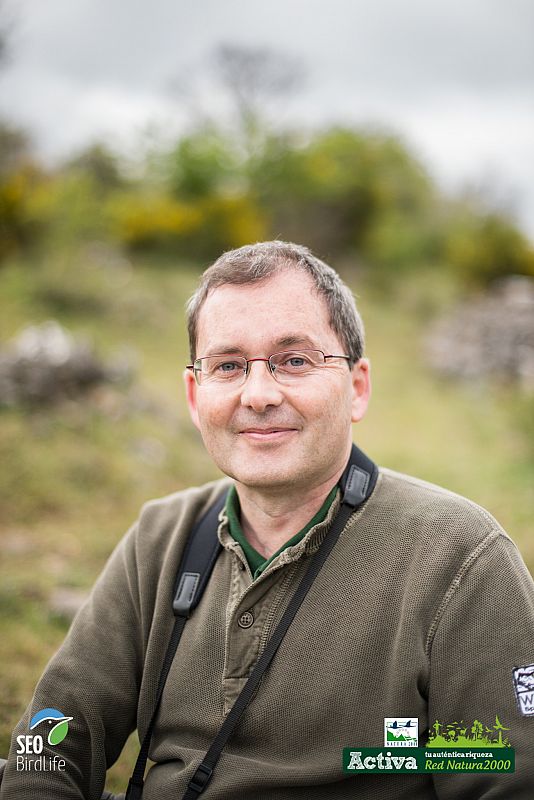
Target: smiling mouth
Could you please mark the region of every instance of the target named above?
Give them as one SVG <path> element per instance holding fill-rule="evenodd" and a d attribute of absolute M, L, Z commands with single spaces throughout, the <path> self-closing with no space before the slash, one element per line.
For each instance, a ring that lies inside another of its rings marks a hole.
<path fill-rule="evenodd" d="M 244 435 L 248 438 L 259 440 L 272 440 L 282 438 L 287 435 L 296 432 L 296 428 L 278 428 L 274 427 L 265 429 L 255 428 L 247 429 L 240 431 L 240 435 Z"/>

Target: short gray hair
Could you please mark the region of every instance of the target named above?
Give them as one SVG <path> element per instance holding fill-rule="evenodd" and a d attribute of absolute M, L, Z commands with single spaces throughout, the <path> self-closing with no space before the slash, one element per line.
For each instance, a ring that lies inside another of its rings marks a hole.
<path fill-rule="evenodd" d="M 300 245 L 276 240 L 249 245 L 224 253 L 203 273 L 199 286 L 187 304 L 187 320 L 191 359 L 195 360 L 198 320 L 200 310 L 210 291 L 220 286 L 231 284 L 237 285 L 256 283 L 266 280 L 283 269 L 294 268 L 305 270 L 311 277 L 319 294 L 324 297 L 328 308 L 330 325 L 344 346 L 352 365 L 362 357 L 364 349 L 364 327 L 352 293 L 334 269 L 313 255 L 309 249 Z"/>

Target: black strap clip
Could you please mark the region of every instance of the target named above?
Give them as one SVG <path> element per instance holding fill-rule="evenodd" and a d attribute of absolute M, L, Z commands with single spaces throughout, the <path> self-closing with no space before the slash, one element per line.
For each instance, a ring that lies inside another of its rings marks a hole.
<path fill-rule="evenodd" d="M 193 777 L 188 784 L 188 788 L 199 794 L 203 792 L 210 780 L 213 772 L 214 771 L 202 762 L 197 769 Z"/>
<path fill-rule="evenodd" d="M 342 502 L 352 507 L 358 506 L 366 499 L 368 492 L 370 477 L 370 473 L 354 464 L 351 464 L 346 482 Z"/>
<path fill-rule="evenodd" d="M 196 591 L 201 577 L 199 573 L 188 572 L 184 572 L 181 577 L 173 602 L 173 609 L 175 616 L 180 616 L 189 618 L 192 609 Z"/>

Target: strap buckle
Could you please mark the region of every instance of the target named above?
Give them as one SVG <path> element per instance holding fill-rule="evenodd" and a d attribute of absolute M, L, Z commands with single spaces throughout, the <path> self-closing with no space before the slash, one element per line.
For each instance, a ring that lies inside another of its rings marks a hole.
<path fill-rule="evenodd" d="M 203 763 L 201 763 L 198 767 L 193 777 L 187 786 L 198 794 L 203 792 L 210 780 L 214 770 Z"/>
<path fill-rule="evenodd" d="M 355 507 L 360 504 L 366 499 L 370 478 L 370 474 L 356 465 L 352 463 L 348 476 L 345 487 L 342 503 Z"/>
<path fill-rule="evenodd" d="M 195 597 L 195 594 L 201 577 L 199 573 L 188 572 L 184 572 L 181 577 L 180 581 L 173 603 L 173 609 L 175 616 L 180 616 L 189 618 Z"/>

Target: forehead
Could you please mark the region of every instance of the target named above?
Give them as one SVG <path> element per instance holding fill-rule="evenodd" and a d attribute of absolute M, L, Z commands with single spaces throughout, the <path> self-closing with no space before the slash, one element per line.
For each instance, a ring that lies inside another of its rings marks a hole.
<path fill-rule="evenodd" d="M 328 308 L 324 299 L 317 291 L 311 277 L 304 270 L 288 268 L 261 282 L 241 285 L 225 284 L 211 291 L 200 310 L 198 321 L 197 350 L 200 355 L 237 349 L 257 353 L 264 348 L 272 352 L 279 345 L 285 347 L 302 339 L 302 346 L 315 347 L 322 349 L 339 346 L 338 338 L 330 326 Z"/>

